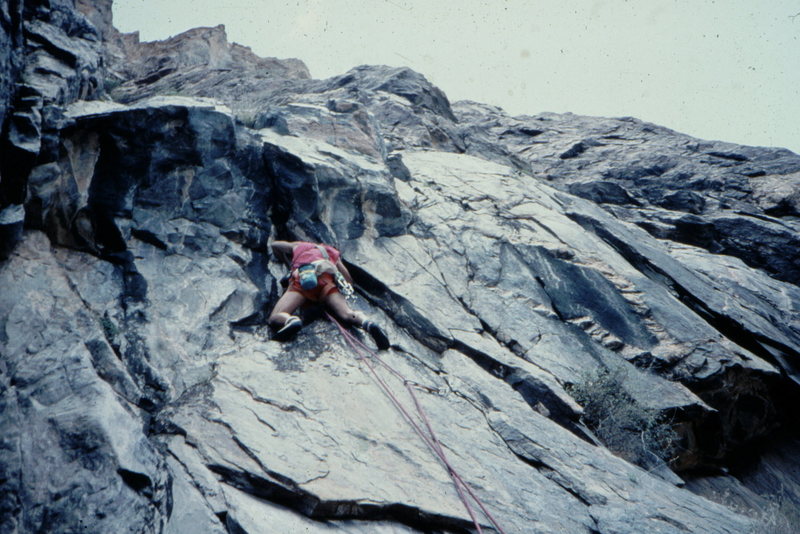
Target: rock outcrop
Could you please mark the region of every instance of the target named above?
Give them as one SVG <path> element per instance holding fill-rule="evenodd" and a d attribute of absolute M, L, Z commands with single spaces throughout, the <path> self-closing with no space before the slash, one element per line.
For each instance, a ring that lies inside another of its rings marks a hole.
<path fill-rule="evenodd" d="M 474 524 L 442 462 L 373 379 L 371 365 L 405 408 L 419 405 L 439 439 L 453 467 L 506 533 L 759 533 L 778 501 L 787 518 L 800 504 L 797 425 L 791 411 L 800 391 L 800 157 L 786 150 L 703 141 L 630 118 L 610 119 L 551 114 L 511 117 L 497 108 L 471 102 L 452 102 L 421 75 L 405 68 L 362 66 L 328 80 L 314 80 L 300 60 L 265 59 L 226 39 L 224 28 L 199 28 L 162 42 L 146 43 L 113 29 L 110 1 L 2 0 L 0 223 L 0 532 L 32 532 L 473 532 Z M 275 238 L 325 241 L 340 248 L 359 288 L 352 305 L 385 325 L 393 346 L 379 360 L 359 358 L 327 318 L 308 309 L 302 334 L 286 344 L 271 340 L 265 317 L 278 297 L 284 268 L 268 250 Z M 589 403 L 604 401 L 597 376 L 612 380 L 613 400 L 643 420 L 596 421 Z M 484 532 L 497 530 L 477 504 L 472 507 Z"/>

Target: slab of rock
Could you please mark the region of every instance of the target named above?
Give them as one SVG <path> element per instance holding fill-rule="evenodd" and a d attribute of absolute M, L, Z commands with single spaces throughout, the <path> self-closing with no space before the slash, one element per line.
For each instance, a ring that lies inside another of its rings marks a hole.
<path fill-rule="evenodd" d="M 607 119 L 561 114 L 509 117 L 500 109 L 472 102 L 453 103 L 423 76 L 405 68 L 362 66 L 327 80 L 312 80 L 300 62 L 262 58 L 227 40 L 223 27 L 198 29 L 156 44 L 114 30 L 109 2 L 78 2 L 79 14 L 71 4 L 26 3 L 25 13 L 11 10 L 1 38 L 19 48 L 0 56 L 0 69 L 22 82 L 16 95 L 1 84 L 5 144 L 25 156 L 0 182 L 0 414 L 4 431 L 0 451 L 0 530 L 11 532 L 470 532 L 476 529 L 445 464 L 416 432 L 433 428 L 450 463 L 505 532 L 578 533 L 741 533 L 755 528 L 780 485 L 786 502 L 800 502 L 793 420 L 800 352 L 800 301 L 792 252 L 798 233 L 795 200 L 800 157 L 787 151 L 701 141 L 633 118 Z M 266 321 L 286 269 L 268 251 L 272 239 L 324 240 L 340 249 L 359 290 L 351 305 L 381 323 L 393 344 L 378 360 L 354 355 L 334 325 L 313 310 L 304 310 L 305 327 L 291 343 L 270 342 Z M 623 401 L 669 422 L 679 441 L 673 460 L 638 460 L 644 467 L 616 455 L 599 440 L 572 389 L 599 372 L 614 377 Z M 471 509 L 484 531 L 497 530 L 477 502 Z"/>
<path fill-rule="evenodd" d="M 0 265 L 0 283 L 4 289 L 0 298 L 0 329 L 3 333 L 2 390 L 2 426 L 4 432 L 0 463 L 3 482 L 0 499 L 3 504 L 2 529 L 6 532 L 70 532 L 87 526 L 94 531 L 137 532 L 160 532 L 169 508 L 170 478 L 163 455 L 147 437 L 143 417 L 136 405 L 117 395 L 113 376 L 125 373 L 119 369 L 109 369 L 104 359 L 115 359 L 103 329 L 102 319 L 85 307 L 49 249 L 47 238 L 39 232 L 28 234 L 9 260 Z M 135 394 L 135 385 L 129 384 L 128 394 Z"/>

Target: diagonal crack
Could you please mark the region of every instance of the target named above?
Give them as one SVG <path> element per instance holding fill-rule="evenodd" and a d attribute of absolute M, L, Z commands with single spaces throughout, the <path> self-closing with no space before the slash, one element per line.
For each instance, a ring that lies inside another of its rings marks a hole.
<path fill-rule="evenodd" d="M 251 398 L 255 402 L 273 407 L 285 412 L 292 413 L 297 413 L 305 418 L 309 418 L 308 414 L 304 409 L 292 404 L 285 404 L 272 399 L 260 396 L 248 387 L 233 383 L 226 379 L 219 379 L 224 381 L 236 389 L 248 394 Z"/>
<path fill-rule="evenodd" d="M 543 455 L 535 456 L 527 453 L 517 443 L 525 439 L 533 444 L 532 440 L 509 425 L 504 424 L 506 428 L 500 428 L 487 414 L 486 418 L 488 426 L 493 430 L 515 456 L 527 464 L 535 468 L 550 480 L 570 494 L 587 507 L 607 504 L 607 499 L 600 494 L 592 495 L 581 487 L 580 481 L 571 480 L 565 476 L 554 466 L 549 463 Z M 517 438 L 508 435 L 509 429 L 520 434 Z"/>
<path fill-rule="evenodd" d="M 393 521 L 426 532 L 444 531 L 462 534 L 467 534 L 472 531 L 472 522 L 467 519 L 429 512 L 418 507 L 396 502 L 380 502 L 356 499 L 340 500 L 330 500 L 322 499 L 293 482 L 291 486 L 278 483 L 273 479 L 266 478 L 218 464 L 208 465 L 213 472 L 220 476 L 223 482 L 258 498 L 279 504 L 296 511 L 312 519 L 322 521 L 334 520 Z M 324 478 L 327 473 L 315 478 Z"/>
<path fill-rule="evenodd" d="M 648 255 L 626 242 L 596 221 L 576 213 L 567 212 L 567 215 L 574 219 L 577 223 L 591 231 L 613 248 L 627 261 L 646 276 L 664 286 L 681 302 L 723 336 L 768 362 L 772 363 L 783 369 L 796 385 L 800 385 L 800 364 L 793 363 L 800 360 L 800 353 L 792 347 L 753 330 L 734 318 L 715 309 L 692 292 L 690 288 L 686 287 L 666 270 L 655 264 Z"/>
<path fill-rule="evenodd" d="M 563 489 L 584 505 L 588 507 L 599 504 L 605 504 L 601 496 L 586 495 L 556 469 L 550 465 L 542 458 L 535 458 L 520 452 L 507 437 L 502 430 L 497 428 L 493 423 L 489 413 L 493 408 L 488 410 L 478 402 L 467 395 L 457 390 L 445 379 L 452 393 L 468 403 L 483 416 L 489 429 L 502 441 L 513 455 L 526 464 L 540 472 L 547 478 Z"/>

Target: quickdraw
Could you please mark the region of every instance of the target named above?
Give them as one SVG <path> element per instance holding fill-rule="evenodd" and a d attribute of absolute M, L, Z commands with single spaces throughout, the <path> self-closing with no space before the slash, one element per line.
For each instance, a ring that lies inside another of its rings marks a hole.
<path fill-rule="evenodd" d="M 352 286 L 344 277 L 341 272 L 337 271 L 335 274 L 335 280 L 341 294 L 347 299 L 352 298 L 354 294 L 354 290 Z"/>

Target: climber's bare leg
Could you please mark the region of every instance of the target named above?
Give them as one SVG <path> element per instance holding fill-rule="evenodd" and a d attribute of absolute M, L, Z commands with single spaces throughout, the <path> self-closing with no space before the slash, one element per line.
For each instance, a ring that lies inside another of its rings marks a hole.
<path fill-rule="evenodd" d="M 341 321 L 349 325 L 358 327 L 361 326 L 365 318 L 362 313 L 351 309 L 343 295 L 337 291 L 333 291 L 323 298 L 322 303 Z"/>
<path fill-rule="evenodd" d="M 283 326 L 289 318 L 301 305 L 305 303 L 307 299 L 301 294 L 295 291 L 286 291 L 279 299 L 275 305 L 270 315 L 269 320 L 270 325 L 277 327 Z"/>
<path fill-rule="evenodd" d="M 352 310 L 347 303 L 345 298 L 336 290 L 323 299 L 323 304 L 332 311 L 339 320 L 349 325 L 362 328 L 370 334 L 377 345 L 379 350 L 387 350 L 390 346 L 390 342 L 384 331 L 373 321 L 366 320 L 365 314 Z"/>

